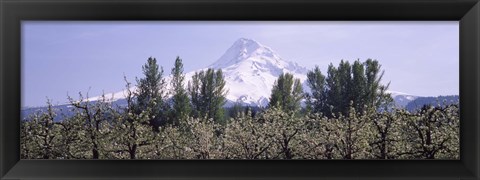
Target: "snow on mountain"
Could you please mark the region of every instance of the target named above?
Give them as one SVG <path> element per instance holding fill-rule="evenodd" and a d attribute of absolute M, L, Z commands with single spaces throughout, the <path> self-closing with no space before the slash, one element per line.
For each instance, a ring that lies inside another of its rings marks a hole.
<path fill-rule="evenodd" d="M 105 93 L 104 95 L 107 102 L 113 102 L 118 100 L 125 99 L 127 94 L 127 90 L 125 89 L 123 90 L 118 92 L 110 93 Z M 93 97 L 89 97 L 84 100 L 93 101 L 97 101 L 102 99 L 102 96 L 97 96 Z M 136 88 L 135 86 L 134 86 L 130 88 L 131 92 L 135 92 Z"/>
<path fill-rule="evenodd" d="M 240 38 L 216 61 L 208 67 L 194 71 L 185 74 L 185 88 L 195 73 L 208 68 L 218 69 L 222 69 L 226 82 L 226 89 L 228 89 L 228 93 L 226 97 L 228 101 L 227 105 L 231 105 L 236 102 L 246 105 L 259 106 L 266 106 L 274 83 L 280 74 L 285 73 L 290 73 L 294 75 L 294 78 L 298 78 L 304 83 L 307 78 L 307 69 L 297 64 L 283 59 L 275 52 L 270 48 L 252 39 Z M 125 98 L 126 90 L 118 92 L 105 94 L 107 98 L 113 101 Z M 171 77 L 167 76 L 165 79 L 167 83 L 167 89 L 171 88 L 170 81 Z M 100 96 L 88 98 L 91 101 L 99 100 Z M 304 89 L 309 87 L 304 86 Z"/>
<path fill-rule="evenodd" d="M 281 73 L 288 73 L 292 74 L 302 82 L 304 91 L 308 92 L 310 90 L 306 83 L 308 69 L 293 62 L 287 61 L 281 58 L 281 56 L 268 47 L 254 40 L 245 38 L 240 38 L 216 61 L 206 68 L 199 69 L 185 74 L 185 88 L 195 73 L 209 68 L 222 69 L 226 82 L 226 89 L 228 89 L 227 100 L 226 106 L 230 106 L 237 102 L 245 105 L 256 106 L 260 106 L 264 107 L 268 105 L 270 94 L 275 81 Z M 403 107 L 418 97 L 405 93 L 393 91 L 389 91 L 397 104 Z M 118 92 L 106 94 L 107 99 L 114 101 L 125 98 L 126 90 Z M 171 77 L 167 75 L 166 79 L 167 85 L 167 89 L 171 89 L 170 81 Z M 90 101 L 98 100 L 100 96 L 89 98 Z M 133 92 L 136 87 L 132 87 Z"/>
<path fill-rule="evenodd" d="M 395 104 L 401 107 L 405 107 L 408 103 L 418 98 L 420 96 L 411 95 L 406 93 L 395 91 L 387 90 L 386 92 L 390 94 L 391 94 L 391 96 L 394 100 Z"/>
<path fill-rule="evenodd" d="M 303 83 L 306 79 L 307 69 L 295 63 L 283 60 L 279 55 L 270 48 L 261 44 L 256 41 L 251 39 L 241 38 L 234 43 L 216 62 L 209 66 L 209 68 L 222 69 L 224 73 L 227 87 L 229 91 L 227 98 L 229 101 L 242 103 L 246 105 L 253 105 L 266 106 L 274 83 L 280 74 L 285 73 L 290 73 L 294 75 L 294 78 L 299 78 Z"/>

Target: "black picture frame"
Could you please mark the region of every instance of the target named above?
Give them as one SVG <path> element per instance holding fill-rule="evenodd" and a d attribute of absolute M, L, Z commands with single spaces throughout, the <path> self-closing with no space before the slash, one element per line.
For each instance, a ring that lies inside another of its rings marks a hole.
<path fill-rule="evenodd" d="M 479 121 L 480 65 L 480 5 L 477 0 L 311 0 L 140 0 L 0 0 L 0 59 L 0 179 L 159 179 L 439 179 L 472 180 L 480 178 L 480 125 Z M 377 20 L 385 21 L 412 20 L 451 20 L 460 22 L 460 97 L 461 129 L 461 160 L 290 160 L 261 160 L 257 161 L 247 160 L 19 160 L 19 135 L 21 84 L 21 20 L 236 20 Z"/>

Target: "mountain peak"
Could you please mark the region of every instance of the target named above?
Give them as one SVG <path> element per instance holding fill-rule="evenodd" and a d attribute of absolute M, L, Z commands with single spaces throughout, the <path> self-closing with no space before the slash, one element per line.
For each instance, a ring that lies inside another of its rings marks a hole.
<path fill-rule="evenodd" d="M 235 42 L 233 46 L 241 46 L 248 47 L 246 46 L 254 47 L 258 47 L 262 46 L 261 44 L 256 41 L 252 39 L 246 38 L 240 38 L 236 41 Z"/>
<path fill-rule="evenodd" d="M 263 45 L 256 41 L 252 39 L 245 38 L 241 38 L 236 40 L 233 44 L 217 61 L 213 63 L 210 67 L 215 68 L 225 68 L 231 65 L 236 64 L 251 57 L 264 57 L 278 60 L 281 59 L 275 52 L 268 47 Z"/>

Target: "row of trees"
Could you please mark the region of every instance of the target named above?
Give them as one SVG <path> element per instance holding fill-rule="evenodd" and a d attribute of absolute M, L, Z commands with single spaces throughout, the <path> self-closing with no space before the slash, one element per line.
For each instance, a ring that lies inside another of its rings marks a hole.
<path fill-rule="evenodd" d="M 161 126 L 168 124 L 178 125 L 180 121 L 185 120 L 188 116 L 212 118 L 217 122 L 223 120 L 224 114 L 224 109 L 222 108 L 225 103 L 225 96 L 227 92 L 225 88 L 225 82 L 222 70 L 207 69 L 206 71 L 202 71 L 196 72 L 192 79 L 188 84 L 188 89 L 185 89 L 185 76 L 183 72 L 183 62 L 178 56 L 175 61 L 174 66 L 171 71 L 170 90 L 167 89 L 167 84 L 163 72 L 163 67 L 159 67 L 155 58 L 149 58 L 146 64 L 142 67 L 145 78 L 137 79 L 137 91 L 131 93 L 132 108 L 135 114 L 141 114 L 143 111 L 150 110 L 151 112 L 148 117 L 150 125 L 156 130 Z M 130 85 L 127 81 L 128 87 L 126 88 L 130 90 Z M 167 98 L 171 95 L 171 99 Z"/>
<path fill-rule="evenodd" d="M 330 64 L 327 76 L 322 75 L 318 67 L 308 73 L 307 83 L 312 90 L 304 94 L 300 81 L 287 73 L 280 75 L 273 87 L 269 106 L 256 113 L 241 107 L 233 107 L 235 111 L 228 120 L 224 107 L 226 94 L 225 81 L 221 70 L 209 69 L 195 73 L 185 89 L 182 60 L 178 56 L 172 69 L 169 90 L 163 74 L 163 68 L 158 66 L 154 58 L 149 58 L 146 64 L 142 67 L 145 77 L 138 79 L 135 91 L 131 88 L 131 84 L 126 80 L 126 106 L 114 106 L 104 95 L 99 101 L 90 102 L 80 94 L 78 101 L 69 97 L 73 113 L 64 113 L 57 110 L 47 101 L 47 111 L 33 113 L 21 122 L 21 156 L 25 159 L 455 159 L 459 158 L 459 116 L 458 103 L 445 106 L 425 106 L 420 111 L 413 113 L 398 109 L 379 110 L 391 104 L 391 98 L 384 91 L 389 87 L 379 84 L 383 74 L 377 61 L 369 60 L 363 63 L 356 61 L 351 65 L 343 60 L 337 68 Z M 63 116 L 62 121 L 54 122 L 56 116 Z M 302 99 L 306 99 L 306 108 L 302 108 Z"/>
<path fill-rule="evenodd" d="M 23 159 L 459 159 L 459 126 L 458 105 L 449 105 L 442 107 L 425 106 L 420 112 L 412 113 L 402 110 L 391 112 L 369 112 L 363 115 L 350 108 L 349 115 L 330 118 L 316 114 L 300 117 L 294 113 L 288 113 L 276 108 L 269 109 L 255 117 L 251 116 L 251 111 L 241 114 L 224 125 L 217 123 L 210 119 L 188 117 L 177 126 L 169 125 L 161 126 L 158 132 L 152 131 L 145 113 L 139 116 L 131 114 L 116 114 L 107 120 L 84 122 L 89 115 L 81 112 L 60 122 L 53 122 L 52 118 L 56 115 L 50 106 L 47 113 L 34 115 L 31 120 L 22 122 L 21 153 Z M 102 106 L 96 104 L 94 112 L 98 112 Z"/>
<path fill-rule="evenodd" d="M 351 65 L 348 61 L 341 61 L 338 68 L 330 64 L 328 68 L 328 72 L 327 76 L 322 74 L 318 65 L 311 71 L 307 72 L 307 84 L 310 88 L 310 92 L 304 93 L 300 79 L 294 79 L 293 75 L 287 73 L 281 74 L 275 82 L 269 104 L 270 108 L 275 106 L 287 111 L 297 111 L 301 109 L 301 100 L 306 99 L 306 111 L 313 113 L 320 113 L 328 117 L 333 117 L 338 114 L 347 115 L 351 106 L 362 113 L 372 109 L 378 110 L 392 108 L 393 104 L 393 100 L 390 95 L 386 91 L 389 85 L 382 85 L 381 82 L 384 71 L 380 71 L 381 65 L 375 60 L 369 59 L 363 63 L 358 60 Z"/>

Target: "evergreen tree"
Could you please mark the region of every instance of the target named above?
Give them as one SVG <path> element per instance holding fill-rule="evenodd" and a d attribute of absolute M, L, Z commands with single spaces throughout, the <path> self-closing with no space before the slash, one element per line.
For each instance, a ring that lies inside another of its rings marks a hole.
<path fill-rule="evenodd" d="M 340 97 L 341 93 L 339 85 L 338 86 L 339 82 L 337 74 L 338 74 L 336 66 L 335 68 L 331 62 L 328 67 L 326 83 L 326 92 L 325 90 L 326 97 L 325 101 L 327 106 L 329 108 L 325 110 L 324 114 L 330 117 L 336 113 L 336 112 L 340 112 L 340 106 L 339 108 L 340 102 Z"/>
<path fill-rule="evenodd" d="M 283 110 L 292 112 L 300 110 L 300 102 L 303 97 L 303 90 L 299 79 L 294 79 L 292 74 L 286 73 L 282 73 L 275 82 L 272 91 L 269 104 L 270 107 L 275 107 L 279 108 Z"/>
<path fill-rule="evenodd" d="M 320 109 L 323 113 L 329 117 L 333 117 L 337 112 L 345 116 L 348 114 L 350 108 L 352 107 L 361 114 L 365 113 L 370 109 L 388 108 L 393 100 L 386 92 L 388 85 L 382 85 L 381 81 L 384 71 L 380 72 L 380 66 L 378 61 L 369 59 L 364 63 L 361 63 L 359 60 L 355 61 L 352 66 L 348 61 L 342 60 L 337 68 L 330 64 L 328 68 L 327 76 L 323 89 L 323 93 L 321 86 L 317 85 L 319 82 L 314 81 L 321 78 L 322 76 L 319 70 L 310 71 L 307 82 L 312 89 L 312 93 L 307 96 L 307 103 L 312 105 L 312 101 L 318 103 L 313 108 L 317 110 Z M 350 105 L 351 101 L 354 104 Z"/>
<path fill-rule="evenodd" d="M 172 87 L 172 91 L 171 93 L 173 94 L 172 101 L 171 121 L 172 125 L 178 125 L 180 121 L 185 120 L 189 115 L 191 110 L 190 109 L 190 101 L 186 90 L 184 87 L 184 82 L 185 76 L 183 73 L 183 65 L 182 60 L 178 56 L 175 61 L 175 65 L 172 69 L 172 78 L 171 83 Z"/>
<path fill-rule="evenodd" d="M 139 115 L 145 110 L 150 107 L 151 113 L 149 119 L 149 123 L 157 132 L 159 127 L 167 122 L 168 108 L 166 103 L 165 90 L 166 83 L 163 77 L 163 68 L 158 66 L 157 62 L 155 58 L 150 57 L 145 65 L 142 66 L 143 73 L 145 77 L 137 80 L 137 90 L 136 94 L 137 102 L 135 113 Z"/>
<path fill-rule="evenodd" d="M 212 75 L 209 75 L 214 77 L 214 84 L 212 100 L 211 111 L 213 111 L 212 115 L 214 120 L 214 122 L 224 121 L 225 119 L 225 112 L 223 106 L 225 105 L 226 101 L 227 90 L 225 89 L 226 81 L 224 80 L 224 76 L 222 70 L 220 69 L 216 71 L 216 72 L 212 71 Z"/>
<path fill-rule="evenodd" d="M 228 114 L 229 118 L 235 118 L 239 116 L 244 114 L 246 108 L 244 106 L 243 107 L 241 103 L 237 102 L 232 106 L 233 107 L 228 108 Z"/>
<path fill-rule="evenodd" d="M 193 75 L 192 80 L 189 84 L 188 90 L 192 100 L 192 115 L 197 118 L 198 117 L 206 118 L 208 119 L 213 118 L 215 122 L 219 122 L 223 121 L 225 116 L 223 106 L 226 102 L 226 97 L 227 91 L 225 88 L 226 83 L 221 69 L 216 71 L 210 68 L 205 71 L 201 71 Z"/>
<path fill-rule="evenodd" d="M 344 61 L 342 60 L 339 65 L 337 70 L 338 72 L 337 76 L 338 76 L 338 84 L 340 91 L 339 96 L 337 97 L 341 98 L 337 101 L 340 103 L 336 105 L 339 107 L 339 112 L 345 115 L 348 114 L 349 109 L 350 107 L 350 103 L 353 99 L 352 93 L 352 83 L 351 70 L 351 66 L 349 62 L 348 61 Z"/>
<path fill-rule="evenodd" d="M 381 66 L 377 60 L 367 59 L 364 64 L 365 68 L 366 84 L 366 90 L 365 94 L 366 96 L 365 103 L 368 107 L 372 107 L 377 108 L 388 106 L 393 100 L 390 95 L 385 91 L 389 88 L 389 83 L 386 85 L 381 85 L 381 81 L 384 74 L 384 70 L 380 72 Z"/>
<path fill-rule="evenodd" d="M 205 76 L 204 75 L 204 71 L 199 71 L 201 72 L 194 72 L 196 73 L 192 76 L 192 80 L 188 82 L 188 94 L 190 95 L 191 103 L 191 116 L 195 118 L 200 118 L 202 113 L 203 115 L 203 107 L 204 103 L 201 98 L 202 97 L 200 93 L 201 84 L 200 79 Z"/>
<path fill-rule="evenodd" d="M 351 101 L 353 101 L 353 107 L 361 114 L 363 114 L 366 109 L 364 108 L 366 103 L 365 100 L 367 90 L 366 89 L 366 80 L 364 67 L 362 63 L 358 60 L 353 63 L 352 68 L 352 81 L 351 86 L 352 84 L 351 91 Z"/>
<path fill-rule="evenodd" d="M 325 101 L 326 96 L 325 93 L 325 76 L 321 73 L 320 69 L 317 65 L 314 70 L 307 73 L 307 85 L 310 87 L 311 93 L 306 93 L 305 95 L 306 99 L 307 111 L 313 113 L 319 113 L 327 111 L 328 109 L 327 105 Z"/>

